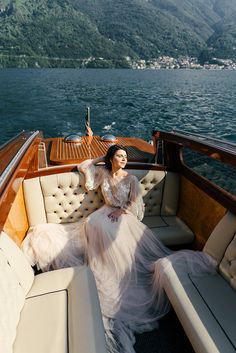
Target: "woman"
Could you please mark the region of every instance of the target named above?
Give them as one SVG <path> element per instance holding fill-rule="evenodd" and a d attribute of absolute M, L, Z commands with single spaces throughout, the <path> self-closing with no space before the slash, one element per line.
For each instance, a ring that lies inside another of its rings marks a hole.
<path fill-rule="evenodd" d="M 69 266 L 80 265 L 85 261 L 90 267 L 94 274 L 97 286 L 108 344 L 108 352 L 113 353 L 135 353 L 133 345 L 135 341 L 134 334 L 157 328 L 159 319 L 169 311 L 169 303 L 162 289 L 159 270 L 162 266 L 157 266 L 156 261 L 172 253 L 163 245 L 147 226 L 140 222 L 144 212 L 144 207 L 138 181 L 136 177 L 124 170 L 127 163 L 127 151 L 124 147 L 117 145 L 112 145 L 105 156 L 92 160 L 88 160 L 78 165 L 78 170 L 85 175 L 85 187 L 88 191 L 100 187 L 106 204 L 91 214 L 84 220 L 77 223 L 64 225 L 60 224 L 46 224 L 36 226 L 29 234 L 23 242 L 23 249 L 31 262 L 39 264 L 41 269 L 46 270 Z M 180 261 L 181 268 L 188 266 L 189 260 L 194 273 L 195 263 L 202 263 L 201 257 L 194 262 L 192 253 L 189 257 L 186 251 L 173 254 L 164 260 L 164 266 L 168 266 L 172 261 Z M 100 166 L 99 162 L 106 162 Z M 44 242 L 40 241 L 43 236 Z"/>
<path fill-rule="evenodd" d="M 158 259 L 171 253 L 146 226 L 139 221 L 143 218 L 144 208 L 138 179 L 124 170 L 127 163 L 127 151 L 123 146 L 113 145 L 108 150 L 106 156 L 84 162 L 78 166 L 78 170 L 85 174 L 85 189 L 90 190 L 95 189 L 100 186 L 105 202 L 104 206 L 89 215 L 80 230 L 80 235 L 84 240 L 87 261 L 94 274 L 96 280 L 106 331 L 111 333 L 111 337 L 109 351 L 133 352 L 134 332 L 141 332 L 158 327 L 158 319 L 167 313 L 169 306 L 164 295 L 158 288 L 153 286 L 153 280 L 154 262 Z M 105 166 L 96 164 L 105 161 Z"/>

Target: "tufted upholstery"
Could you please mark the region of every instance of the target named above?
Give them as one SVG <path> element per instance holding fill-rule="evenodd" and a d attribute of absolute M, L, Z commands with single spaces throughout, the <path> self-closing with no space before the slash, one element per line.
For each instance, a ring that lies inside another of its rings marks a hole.
<path fill-rule="evenodd" d="M 100 207 L 104 203 L 100 189 L 94 190 L 87 192 L 84 188 L 84 177 L 82 173 L 74 172 L 46 176 L 30 179 L 24 181 L 24 191 L 27 213 L 30 226 L 34 226 L 41 223 L 56 223 L 75 222 L 85 217 Z M 129 170 L 129 173 L 136 175 L 139 180 L 143 198 L 145 205 L 145 216 L 143 222 L 153 230 L 166 245 L 189 243 L 194 240 L 194 235 L 190 229 L 176 216 L 178 204 L 179 184 L 179 174 L 161 171 Z"/>
<path fill-rule="evenodd" d="M 145 224 L 156 234 L 165 245 L 177 245 L 191 243 L 194 239 L 194 235 L 190 228 L 178 217 L 176 216 L 178 207 L 179 187 L 179 175 L 176 173 L 152 170 L 148 171 L 136 170 L 130 170 L 129 172 L 137 176 L 140 181 L 141 190 L 145 206 L 145 216 L 142 222 Z"/>
<path fill-rule="evenodd" d="M 179 175 L 176 173 L 152 170 L 148 171 L 142 170 L 129 170 L 129 173 L 133 174 L 139 179 L 143 198 L 145 206 L 145 217 L 161 215 L 166 216 L 175 216 L 177 212 L 178 203 L 179 187 Z"/>
<path fill-rule="evenodd" d="M 45 223 L 50 222 L 55 223 L 74 222 L 96 210 L 104 203 L 100 189 L 94 190 L 87 192 L 84 188 L 84 177 L 82 173 L 72 173 L 64 173 L 26 180 L 24 182 L 24 190 L 28 216 L 31 226 L 40 223 Z M 129 172 L 138 176 L 140 182 L 143 198 L 145 205 L 145 215 L 149 217 L 159 215 L 163 212 L 163 215 L 175 215 L 177 210 L 178 196 L 178 175 L 169 173 L 168 176 L 163 172 L 151 171 L 135 171 L 133 170 Z M 37 201 L 37 215 L 32 207 L 32 194 L 35 193 L 34 197 Z M 169 191 L 163 192 L 166 181 L 169 183 Z M 173 185 L 168 180 L 174 180 Z"/>
<path fill-rule="evenodd" d="M 129 170 L 129 173 L 135 175 L 139 180 L 143 199 L 145 206 L 145 215 L 152 216 L 156 215 L 160 215 L 161 211 L 163 192 L 164 187 L 165 183 L 166 173 L 162 171 L 155 171 L 133 170 Z"/>
<path fill-rule="evenodd" d="M 77 221 L 81 218 L 85 217 L 98 208 L 104 203 L 100 189 L 87 192 L 84 189 L 84 176 L 79 173 L 73 173 L 71 172 L 52 175 L 26 180 L 24 182 L 24 192 L 28 217 L 29 219 L 30 227 L 42 223 L 58 223 L 73 222 Z M 32 197 L 35 203 L 32 206 Z M 34 197 L 31 196 L 33 192 Z"/>

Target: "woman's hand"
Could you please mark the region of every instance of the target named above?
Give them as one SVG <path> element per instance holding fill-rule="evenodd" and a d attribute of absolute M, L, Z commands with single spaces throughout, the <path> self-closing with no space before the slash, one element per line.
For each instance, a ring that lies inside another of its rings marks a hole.
<path fill-rule="evenodd" d="M 126 213 L 123 209 L 119 208 L 109 214 L 108 217 L 111 221 L 112 222 L 117 222 L 119 217 L 123 214 Z"/>
<path fill-rule="evenodd" d="M 86 124 L 85 126 L 86 130 L 86 135 L 91 137 L 92 135 L 93 137 L 93 132 L 91 128 L 91 127 Z"/>

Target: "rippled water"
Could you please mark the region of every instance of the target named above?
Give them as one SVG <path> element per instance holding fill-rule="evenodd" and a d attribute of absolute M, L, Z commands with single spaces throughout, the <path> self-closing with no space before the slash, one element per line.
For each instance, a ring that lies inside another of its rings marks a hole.
<path fill-rule="evenodd" d="M 235 124 L 236 120 L 236 106 L 235 102 L 236 90 L 236 71 L 178 70 L 137 71 L 133 70 L 97 70 L 55 69 L 29 70 L 9 69 L 0 71 L 0 113 L 1 143 L 22 130 L 43 130 L 45 136 L 63 136 L 73 132 L 84 133 L 84 120 L 86 105 L 91 107 L 91 122 L 95 135 L 101 135 L 108 131 L 119 136 L 136 136 L 150 140 L 152 129 L 161 129 L 170 130 L 174 128 L 213 136 L 236 142 Z"/>

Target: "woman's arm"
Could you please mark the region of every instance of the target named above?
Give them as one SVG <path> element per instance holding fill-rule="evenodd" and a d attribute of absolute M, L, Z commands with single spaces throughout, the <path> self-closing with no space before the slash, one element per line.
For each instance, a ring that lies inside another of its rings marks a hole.
<path fill-rule="evenodd" d="M 98 157 L 91 160 L 91 163 L 94 165 L 98 164 L 98 163 L 106 161 L 105 160 L 105 155 Z"/>
<path fill-rule="evenodd" d="M 98 166 L 95 165 L 103 161 L 104 161 L 104 156 L 100 156 L 100 157 L 93 159 L 89 159 L 84 161 L 77 166 L 78 171 L 83 173 L 85 177 L 85 187 L 87 191 L 95 189 L 101 184 L 102 180 L 103 173 L 102 171 L 104 167 Z"/>

